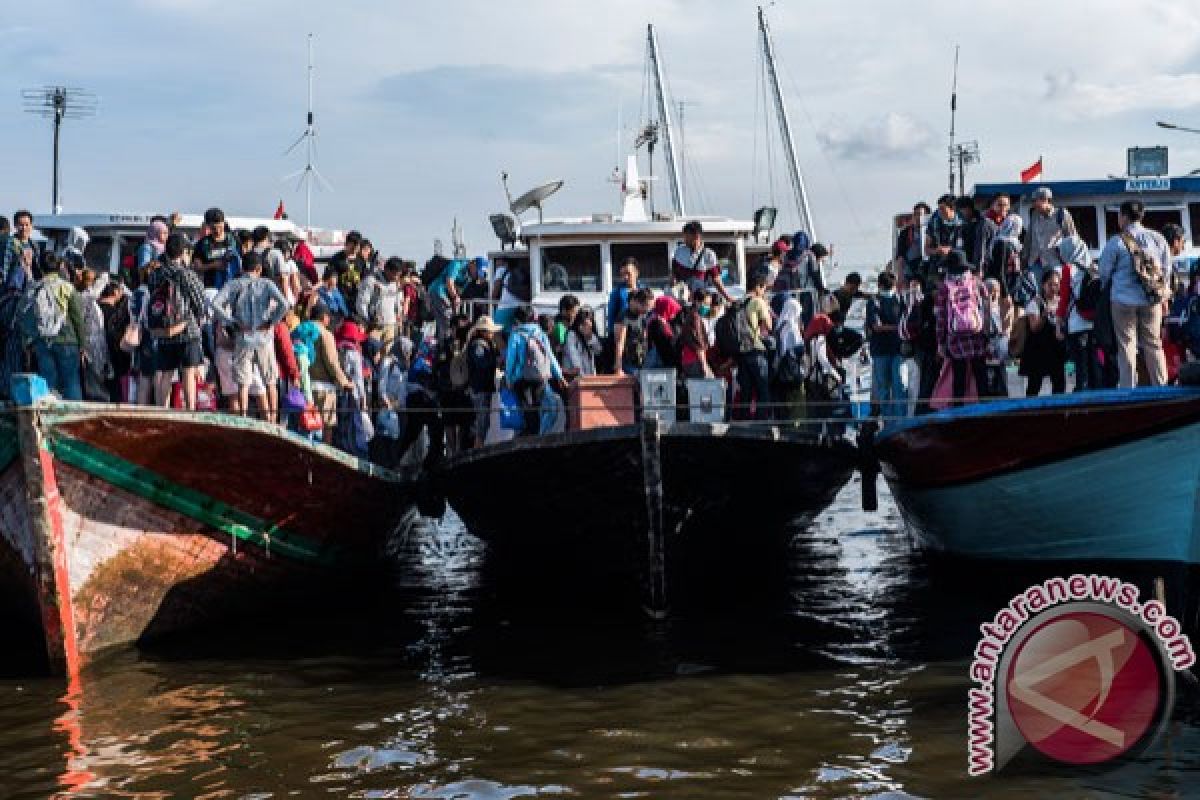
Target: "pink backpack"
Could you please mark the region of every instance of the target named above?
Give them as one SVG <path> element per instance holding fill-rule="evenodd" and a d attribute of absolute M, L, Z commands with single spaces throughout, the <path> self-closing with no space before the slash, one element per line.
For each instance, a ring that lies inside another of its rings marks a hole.
<path fill-rule="evenodd" d="M 984 324 L 977 281 L 971 273 L 967 272 L 960 278 L 955 279 L 947 278 L 946 285 L 948 296 L 948 329 L 951 334 L 960 335 L 971 335 L 983 333 Z"/>

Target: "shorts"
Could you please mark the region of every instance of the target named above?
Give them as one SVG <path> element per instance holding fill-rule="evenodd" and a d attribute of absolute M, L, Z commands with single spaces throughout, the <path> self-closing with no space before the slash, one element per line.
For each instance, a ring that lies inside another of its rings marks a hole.
<path fill-rule="evenodd" d="M 159 338 L 155 340 L 155 365 L 157 373 L 169 372 L 182 368 L 194 368 L 203 365 L 203 350 L 200 338 L 188 339 L 181 337 Z"/>
<path fill-rule="evenodd" d="M 234 351 L 218 348 L 216 352 L 215 364 L 217 371 L 221 394 L 228 397 L 238 394 L 239 386 L 235 379 L 233 363 L 234 359 Z M 250 383 L 249 394 L 255 397 L 266 395 L 265 385 L 262 381 L 262 378 L 256 370 Z"/>
<path fill-rule="evenodd" d="M 141 343 L 135 352 L 139 375 L 148 378 L 153 378 L 156 372 L 156 351 L 155 340 L 143 329 Z"/>
<path fill-rule="evenodd" d="M 256 378 L 265 386 L 270 387 L 277 383 L 279 378 L 278 369 L 276 364 L 273 339 L 260 337 L 256 340 L 246 337 L 239 337 L 234 349 L 232 363 L 234 380 L 239 387 L 252 385 Z"/>
<path fill-rule="evenodd" d="M 321 414 L 322 420 L 326 428 L 336 427 L 337 423 L 337 403 L 338 393 L 335 391 L 330 391 L 315 389 L 313 391 L 313 402 L 315 407 Z"/>

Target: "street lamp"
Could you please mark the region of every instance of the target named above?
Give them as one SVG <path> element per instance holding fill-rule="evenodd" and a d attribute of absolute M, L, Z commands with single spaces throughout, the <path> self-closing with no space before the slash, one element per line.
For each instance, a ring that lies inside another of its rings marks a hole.
<path fill-rule="evenodd" d="M 1177 125 L 1173 123 L 1162 121 L 1157 121 L 1157 126 L 1164 129 L 1173 130 L 1190 133 L 1200 134 L 1200 129 L 1191 128 Z"/>

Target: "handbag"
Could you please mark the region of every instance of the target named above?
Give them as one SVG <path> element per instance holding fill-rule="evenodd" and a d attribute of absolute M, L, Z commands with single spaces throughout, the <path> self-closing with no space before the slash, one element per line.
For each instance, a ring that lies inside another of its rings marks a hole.
<path fill-rule="evenodd" d="M 301 430 L 306 433 L 314 433 L 322 430 L 324 426 L 321 413 L 313 404 L 308 404 L 300 414 L 298 424 Z"/>
<path fill-rule="evenodd" d="M 139 323 L 135 321 L 131 321 L 122 334 L 119 345 L 121 350 L 127 353 L 131 353 L 137 350 L 141 344 L 141 327 Z"/>
<path fill-rule="evenodd" d="M 298 387 L 290 387 L 284 397 L 283 406 L 284 413 L 301 413 L 305 411 L 308 406 L 307 400 L 302 390 Z"/>
<path fill-rule="evenodd" d="M 518 396 L 509 388 L 503 388 L 499 390 L 500 407 L 500 424 L 502 428 L 520 433 L 524 428 L 524 417 Z"/>
<path fill-rule="evenodd" d="M 803 365 L 799 357 L 793 351 L 785 353 L 780 359 L 776 371 L 776 380 L 781 387 L 790 388 L 801 386 L 804 382 L 805 375 Z"/>

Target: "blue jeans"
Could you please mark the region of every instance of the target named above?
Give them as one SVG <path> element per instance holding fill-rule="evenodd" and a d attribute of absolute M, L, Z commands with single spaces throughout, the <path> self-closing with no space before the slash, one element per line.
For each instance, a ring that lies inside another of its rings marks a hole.
<path fill-rule="evenodd" d="M 903 360 L 898 354 L 889 356 L 873 356 L 872 371 L 872 390 L 873 400 L 879 409 L 879 413 L 886 419 L 906 417 L 908 396 L 907 388 L 904 384 L 901 368 Z"/>
<path fill-rule="evenodd" d="M 34 349 L 39 374 L 45 379 L 50 389 L 57 392 L 64 400 L 75 401 L 82 401 L 82 393 L 80 373 L 80 349 L 78 345 L 70 344 L 50 344 L 43 340 L 39 340 L 34 343 Z"/>
<path fill-rule="evenodd" d="M 740 408 L 734 409 L 737 413 L 735 418 L 744 420 L 749 418 L 749 409 L 752 396 L 756 402 L 754 420 L 768 420 L 771 416 L 770 404 L 771 400 L 769 384 L 769 366 L 765 351 L 756 350 L 738 355 L 737 364 L 737 380 L 740 392 Z"/>

